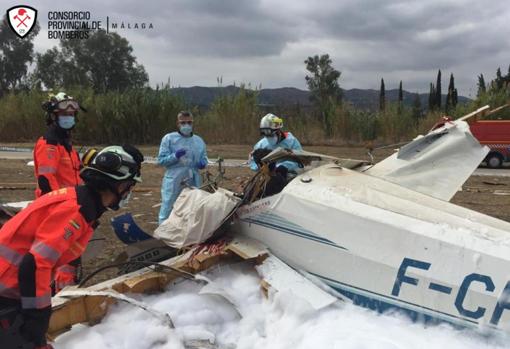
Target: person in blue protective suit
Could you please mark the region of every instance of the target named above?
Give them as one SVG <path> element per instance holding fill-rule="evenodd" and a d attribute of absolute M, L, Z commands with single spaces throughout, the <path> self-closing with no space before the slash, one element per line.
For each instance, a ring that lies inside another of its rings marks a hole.
<path fill-rule="evenodd" d="M 279 147 L 281 148 L 295 150 L 302 150 L 302 147 L 298 139 L 289 132 L 283 132 L 283 120 L 273 114 L 269 113 L 262 118 L 260 124 L 260 132 L 263 138 L 256 143 L 252 152 L 250 155 L 250 167 L 253 171 L 257 171 L 259 167 L 253 156 L 254 152 L 258 149 L 262 149 L 273 150 Z M 295 172 L 299 167 L 297 163 L 290 161 L 285 161 L 277 164 L 277 168 L 284 166 L 278 171 L 283 173 L 288 171 Z"/>
<path fill-rule="evenodd" d="M 187 111 L 181 111 L 177 117 L 177 125 L 178 131 L 166 134 L 162 139 L 158 156 L 158 164 L 167 168 L 162 181 L 161 194 L 162 201 L 158 219 L 160 224 L 169 217 L 172 208 L 175 201 L 185 186 L 190 186 L 199 187 L 201 184 L 201 177 L 199 171 L 207 166 L 208 162 L 205 143 L 200 136 L 193 134 L 193 115 Z"/>

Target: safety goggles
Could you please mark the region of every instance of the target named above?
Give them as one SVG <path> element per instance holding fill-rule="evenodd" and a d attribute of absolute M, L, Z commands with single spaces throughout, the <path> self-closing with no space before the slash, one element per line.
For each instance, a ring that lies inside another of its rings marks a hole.
<path fill-rule="evenodd" d="M 121 155 L 113 152 L 106 152 L 99 155 L 96 160 L 96 166 L 100 168 L 104 169 L 111 173 L 117 172 L 117 174 L 123 175 L 120 171 L 122 166 L 126 166 L 131 174 L 138 177 L 140 176 L 140 167 L 138 164 L 126 161 L 122 159 Z"/>
<path fill-rule="evenodd" d="M 260 134 L 263 136 L 272 136 L 276 134 L 277 130 L 269 128 L 261 128 L 260 130 Z"/>
<path fill-rule="evenodd" d="M 130 162 L 123 160 L 122 156 L 114 152 L 104 152 L 100 154 L 93 148 L 86 151 L 82 158 L 83 165 L 87 167 L 90 166 L 104 172 L 117 176 L 118 178 L 131 176 L 136 179 L 141 177 L 141 166 L 135 163 Z M 125 166 L 129 169 L 129 174 L 125 174 L 120 172 L 121 166 Z"/>
<path fill-rule="evenodd" d="M 61 110 L 73 109 L 77 111 L 81 108 L 80 107 L 78 103 L 76 101 L 67 99 L 69 100 L 63 100 L 57 103 L 56 108 L 56 109 Z"/>

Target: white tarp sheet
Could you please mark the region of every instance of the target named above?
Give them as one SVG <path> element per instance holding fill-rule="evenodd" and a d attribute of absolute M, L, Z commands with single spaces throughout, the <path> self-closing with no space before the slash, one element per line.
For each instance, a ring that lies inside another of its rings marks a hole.
<path fill-rule="evenodd" d="M 487 154 L 489 150 L 486 146 L 482 146 L 472 135 L 466 122 L 457 120 L 452 122 L 448 122 L 443 126 L 430 132 L 424 136 L 420 136 L 400 149 L 400 151 L 380 162 L 365 172 L 370 175 L 382 178 L 413 190 L 444 200 L 449 201 L 462 185 L 474 171 Z"/>
<path fill-rule="evenodd" d="M 224 220 L 234 208 L 240 199 L 235 197 L 232 192 L 219 188 L 215 193 L 211 193 L 195 188 L 185 188 L 177 199 L 170 215 L 154 232 L 152 236 L 157 239 L 161 240 L 166 244 L 175 248 L 179 248 L 203 242 L 209 238 L 220 227 Z"/>

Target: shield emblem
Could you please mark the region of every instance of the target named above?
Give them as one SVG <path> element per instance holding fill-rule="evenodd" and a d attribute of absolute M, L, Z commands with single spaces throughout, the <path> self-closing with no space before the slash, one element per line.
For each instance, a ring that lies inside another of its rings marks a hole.
<path fill-rule="evenodd" d="M 37 10 L 29 6 L 23 5 L 18 5 L 7 10 L 7 17 L 9 25 L 14 32 L 20 37 L 22 38 L 29 34 L 29 33 L 33 28 L 36 22 L 37 14 Z"/>

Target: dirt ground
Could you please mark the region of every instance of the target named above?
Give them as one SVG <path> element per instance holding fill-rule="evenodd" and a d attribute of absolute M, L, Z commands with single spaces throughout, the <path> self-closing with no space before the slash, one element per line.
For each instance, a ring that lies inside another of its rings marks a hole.
<path fill-rule="evenodd" d="M 147 232 L 156 228 L 160 199 L 160 187 L 164 169 L 156 165 L 150 164 L 144 164 L 142 169 L 143 183 L 135 188 L 134 194 L 127 207 L 115 212 L 106 212 L 101 219 L 101 224 L 98 229 L 99 234 L 106 239 L 105 249 L 95 260 L 84 265 L 84 272 L 85 276 L 102 265 L 111 264 L 119 254 L 125 250 L 125 246 L 116 238 L 110 225 L 110 219 L 115 216 L 129 211 L 133 214 L 139 226 Z M 473 176 L 463 185 L 463 190 L 458 192 L 451 201 L 454 203 L 510 222 L 510 177 L 489 177 Z M 33 167 L 26 166 L 26 160 L 0 160 L 0 203 L 28 200 L 33 199 L 35 186 L 33 171 Z M 224 180 L 221 186 L 234 191 L 240 191 L 242 185 L 252 174 L 248 168 L 227 167 Z M 336 147 L 309 147 L 307 150 L 348 158 L 367 159 L 366 150 L 362 148 Z M 246 158 L 250 150 L 249 146 L 213 146 L 208 147 L 210 159 L 220 155 L 225 158 Z M 157 147 L 142 147 L 145 155 L 156 155 Z M 392 150 L 388 149 L 376 153 L 376 158 L 381 159 L 390 154 Z M 112 271 L 94 280 L 96 281 L 113 276 Z M 214 175 L 217 170 L 213 167 L 209 171 Z"/>
<path fill-rule="evenodd" d="M 367 149 L 362 147 L 334 146 L 304 146 L 305 150 L 338 157 L 343 158 L 348 158 L 368 160 Z M 226 159 L 247 159 L 249 154 L 252 149 L 252 145 L 208 145 L 207 147 L 208 157 L 212 159 L 220 156 Z M 393 152 L 393 149 L 389 148 L 374 150 L 373 155 L 376 161 L 381 160 L 389 155 Z M 158 152 L 159 147 L 155 146 L 139 146 L 145 156 L 156 156 Z"/>

